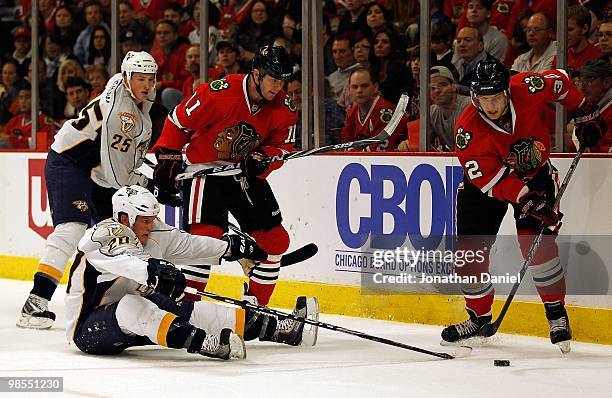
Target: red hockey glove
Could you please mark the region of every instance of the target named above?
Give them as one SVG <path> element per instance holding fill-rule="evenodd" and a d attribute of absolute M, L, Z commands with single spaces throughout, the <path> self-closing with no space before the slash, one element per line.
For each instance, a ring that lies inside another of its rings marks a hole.
<path fill-rule="evenodd" d="M 263 174 L 267 171 L 270 166 L 269 158 L 265 152 L 261 150 L 257 149 L 248 154 L 242 159 L 241 164 L 241 169 L 244 174 L 248 177 L 254 177 L 259 176 Z"/>
<path fill-rule="evenodd" d="M 600 114 L 598 104 L 585 103 L 576 113 L 574 118 L 575 124 L 575 133 L 581 147 L 592 147 L 597 146 L 600 142 L 602 137 L 606 134 L 607 128 L 604 120 Z"/>
<path fill-rule="evenodd" d="M 546 196 L 544 192 L 530 191 L 522 197 L 519 203 L 521 211 L 520 220 L 529 217 L 536 219 L 546 226 L 554 226 L 558 224 L 559 220 L 559 216 L 546 201 Z"/>

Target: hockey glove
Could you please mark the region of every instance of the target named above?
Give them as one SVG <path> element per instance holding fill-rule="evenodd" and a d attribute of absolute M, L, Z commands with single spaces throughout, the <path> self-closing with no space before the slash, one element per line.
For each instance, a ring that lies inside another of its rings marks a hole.
<path fill-rule="evenodd" d="M 262 150 L 258 150 L 256 149 L 248 154 L 242 159 L 241 164 L 241 169 L 244 175 L 248 177 L 254 177 L 259 176 L 263 174 L 267 171 L 270 166 L 270 162 L 269 158 L 266 153 Z"/>
<path fill-rule="evenodd" d="M 221 239 L 228 242 L 228 247 L 222 258 L 228 261 L 233 261 L 241 259 L 245 259 L 252 260 L 256 262 L 260 262 L 267 259 L 268 255 L 265 251 L 258 246 L 256 242 L 238 235 L 225 234 Z"/>
<path fill-rule="evenodd" d="M 179 188 L 176 180 L 176 176 L 184 171 L 182 156 L 181 151 L 167 148 L 160 147 L 155 149 L 155 154 L 158 165 L 154 168 L 153 177 L 154 184 L 159 190 L 159 191 L 169 195 L 177 195 L 179 192 Z"/>
<path fill-rule="evenodd" d="M 154 181 L 155 180 L 149 180 L 148 183 L 147 188 L 157 199 L 159 203 L 168 206 L 177 207 L 181 207 L 183 202 L 181 197 L 179 193 L 171 193 L 156 187 Z"/>
<path fill-rule="evenodd" d="M 546 201 L 546 196 L 544 192 L 530 191 L 522 197 L 519 203 L 521 213 L 519 217 L 521 219 L 528 217 L 530 217 L 539 221 L 546 226 L 556 226 L 559 222 L 559 216 Z"/>
<path fill-rule="evenodd" d="M 171 263 L 162 259 L 152 258 L 148 258 L 148 268 L 147 266 L 148 275 L 147 284 L 156 292 L 167 296 L 177 301 L 182 298 L 186 287 L 186 280 L 184 274 Z"/>
<path fill-rule="evenodd" d="M 600 114 L 598 104 L 585 103 L 577 112 L 574 119 L 575 123 L 575 133 L 581 147 L 592 147 L 597 146 L 600 142 L 602 137 L 606 134 L 607 128 L 604 120 Z"/>

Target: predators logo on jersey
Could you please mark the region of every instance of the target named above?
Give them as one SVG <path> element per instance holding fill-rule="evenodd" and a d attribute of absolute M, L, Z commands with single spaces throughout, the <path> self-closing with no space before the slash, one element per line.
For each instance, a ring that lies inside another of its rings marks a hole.
<path fill-rule="evenodd" d="M 218 159 L 223 160 L 237 158 L 245 155 L 248 153 L 260 143 L 261 137 L 252 125 L 244 122 L 240 122 L 237 124 L 227 128 L 217 134 L 217 137 L 213 145 L 217 153 Z"/>
<path fill-rule="evenodd" d="M 525 77 L 523 80 L 524 83 L 528 84 L 528 90 L 531 94 L 535 94 L 539 91 L 545 90 L 544 89 L 546 85 L 544 79 L 540 76 L 536 76 L 532 75 L 532 76 Z"/>
<path fill-rule="evenodd" d="M 137 124 L 137 120 L 136 116 L 130 113 L 126 112 L 119 112 L 118 115 L 120 120 L 121 126 L 121 130 L 124 135 L 129 135 L 135 129 Z"/>
<path fill-rule="evenodd" d="M 73 201 L 72 203 L 79 211 L 84 213 L 85 212 L 89 209 L 87 202 L 83 200 L 75 200 L 77 201 Z"/>
<path fill-rule="evenodd" d="M 465 150 L 468 146 L 470 142 L 472 137 L 472 133 L 468 131 L 465 131 L 462 126 L 460 126 L 457 131 L 455 138 L 455 143 L 458 149 L 463 150 Z"/>
<path fill-rule="evenodd" d="M 380 119 L 382 123 L 388 124 L 391 119 L 393 112 L 391 109 L 387 108 L 384 108 L 380 110 Z"/>
<path fill-rule="evenodd" d="M 209 86 L 211 91 L 216 92 L 224 90 L 230 87 L 229 83 L 224 79 L 219 79 L 211 82 L 210 82 Z"/>

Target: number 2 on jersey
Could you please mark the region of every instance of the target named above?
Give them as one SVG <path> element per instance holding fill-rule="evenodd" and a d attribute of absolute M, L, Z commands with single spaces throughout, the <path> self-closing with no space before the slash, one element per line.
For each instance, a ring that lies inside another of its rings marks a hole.
<path fill-rule="evenodd" d="M 479 165 L 477 161 L 475 160 L 470 160 L 465 163 L 465 167 L 469 178 L 472 180 L 482 176 L 483 175 L 481 171 L 479 169 Z"/>

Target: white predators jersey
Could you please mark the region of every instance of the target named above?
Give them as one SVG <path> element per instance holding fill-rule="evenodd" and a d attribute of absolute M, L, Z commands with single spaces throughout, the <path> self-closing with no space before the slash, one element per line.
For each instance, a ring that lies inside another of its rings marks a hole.
<path fill-rule="evenodd" d="M 152 257 L 166 260 L 176 264 L 219 264 L 228 246 L 228 242 L 208 237 L 191 235 L 170 226 L 156 219 L 147 244 L 144 248 L 132 230 L 113 219 L 107 219 L 88 229 L 78 245 L 78 253 L 70 270 L 70 276 L 65 300 L 66 308 L 66 330 L 68 342 L 72 341 L 77 327 L 94 310 L 98 307 L 118 302 L 125 294 L 140 294 L 139 287 L 147 284 L 148 274 L 147 270 L 148 258 Z"/>
<path fill-rule="evenodd" d="M 152 133 L 152 124 L 149 113 L 155 94 L 155 89 L 151 92 L 148 99 L 142 104 L 142 109 L 135 103 L 127 89 L 122 83 L 122 76 L 119 72 L 109 80 L 104 91 L 94 99 L 79 113 L 79 117 L 65 122 L 55 137 L 50 149 L 72 160 L 79 165 L 91 171 L 91 178 L 97 184 L 103 187 L 118 189 L 123 186 L 136 185 L 146 186 L 147 178 L 135 170 L 141 166 L 149 146 Z"/>

